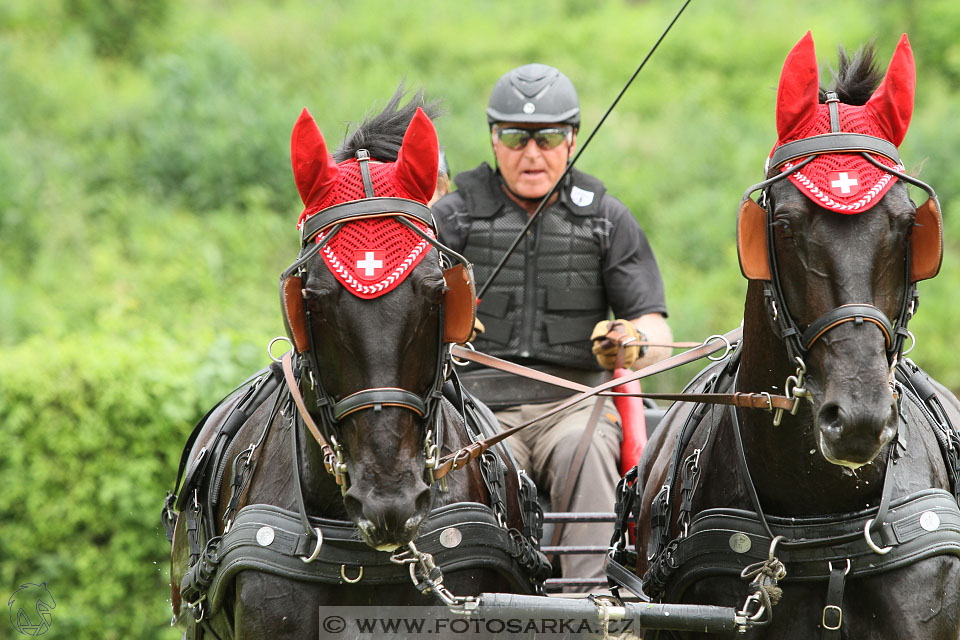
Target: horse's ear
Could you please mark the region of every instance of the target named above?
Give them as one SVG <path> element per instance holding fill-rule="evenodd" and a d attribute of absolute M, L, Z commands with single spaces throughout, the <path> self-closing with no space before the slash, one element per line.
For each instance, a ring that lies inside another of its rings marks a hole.
<path fill-rule="evenodd" d="M 907 35 L 903 34 L 896 48 L 883 81 L 868 101 L 865 106 L 876 118 L 893 144 L 899 146 L 906 134 L 912 116 L 916 82 L 914 58 Z"/>
<path fill-rule="evenodd" d="M 809 30 L 794 47 L 785 59 L 778 87 L 776 117 L 778 136 L 779 140 L 784 141 L 791 139 L 816 116 L 819 93 L 819 76 L 813 39 Z"/>
<path fill-rule="evenodd" d="M 320 201 L 337 181 L 339 173 L 339 169 L 329 151 L 321 133 L 309 111 L 304 107 L 294 127 L 291 136 L 291 163 L 297 187 L 304 205 L 309 206 Z"/>
<path fill-rule="evenodd" d="M 405 133 L 396 164 L 396 176 L 405 189 L 418 200 L 426 204 L 433 195 L 436 187 L 439 157 L 439 145 L 436 131 L 430 119 L 422 109 L 418 108 Z"/>

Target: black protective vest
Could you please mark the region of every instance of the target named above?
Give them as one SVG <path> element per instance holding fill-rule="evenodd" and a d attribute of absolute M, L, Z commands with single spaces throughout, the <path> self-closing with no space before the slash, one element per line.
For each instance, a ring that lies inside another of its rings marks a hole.
<path fill-rule="evenodd" d="M 477 309 L 486 332 L 473 343 L 479 351 L 514 360 L 531 360 L 583 369 L 600 370 L 591 350 L 590 334 L 596 323 L 609 317 L 609 308 L 602 277 L 603 258 L 606 247 L 602 245 L 604 235 L 593 231 L 606 228 L 601 205 L 606 188 L 598 179 L 573 169 L 565 180 L 559 200 L 543 211 L 485 294 Z M 458 175 L 456 181 L 471 219 L 471 228 L 462 254 L 474 264 L 477 283 L 485 283 L 511 243 L 527 223 L 529 215 L 503 193 L 498 175 L 484 163 L 478 168 Z"/>

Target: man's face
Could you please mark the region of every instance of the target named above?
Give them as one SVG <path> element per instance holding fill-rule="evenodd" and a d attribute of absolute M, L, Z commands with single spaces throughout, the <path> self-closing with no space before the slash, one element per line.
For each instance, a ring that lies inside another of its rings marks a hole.
<path fill-rule="evenodd" d="M 492 130 L 492 144 L 500 172 L 510 190 L 521 197 L 532 199 L 542 198 L 562 175 L 575 146 L 575 132 L 570 125 L 560 124 L 496 123 Z"/>

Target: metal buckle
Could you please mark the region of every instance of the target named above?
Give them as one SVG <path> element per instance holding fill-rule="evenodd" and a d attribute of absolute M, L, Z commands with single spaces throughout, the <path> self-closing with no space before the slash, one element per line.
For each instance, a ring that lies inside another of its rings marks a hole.
<path fill-rule="evenodd" d="M 840 630 L 842 623 L 842 609 L 836 605 L 828 605 L 824 607 L 821 622 L 825 630 L 833 631 Z M 837 621 L 835 626 L 828 625 L 826 619 L 828 611 L 836 611 Z"/>

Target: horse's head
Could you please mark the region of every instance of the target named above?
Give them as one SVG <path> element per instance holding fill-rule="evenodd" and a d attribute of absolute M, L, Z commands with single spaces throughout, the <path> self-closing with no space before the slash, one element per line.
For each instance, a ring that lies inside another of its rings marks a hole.
<path fill-rule="evenodd" d="M 369 158 L 365 150 L 337 164 L 310 114 L 305 109 L 293 130 L 291 148 L 294 176 L 305 207 L 300 222 L 304 247 L 299 260 L 283 275 L 281 285 L 288 327 L 304 365 L 301 385 L 313 399 L 313 410 L 335 457 L 330 460 L 344 479 L 344 507 L 369 545 L 388 550 L 412 541 L 432 504 L 425 476 L 426 451 L 441 435 L 433 432 L 443 368 L 441 310 L 447 288 L 437 251 L 432 247 L 434 232 L 427 204 L 437 180 L 438 144 L 434 127 L 424 112 L 417 108 L 394 158 Z"/>
<path fill-rule="evenodd" d="M 811 400 L 820 452 L 829 462 L 853 468 L 871 462 L 898 431 L 898 409 L 894 393 L 893 368 L 900 356 L 915 302 L 915 281 L 934 276 L 939 266 L 940 219 L 933 190 L 905 174 L 896 151 L 906 132 L 914 105 L 914 64 L 908 40 L 904 35 L 882 80 L 873 67 L 873 50 L 863 50 L 851 61 L 842 55 L 835 89 L 821 93 L 812 38 L 808 33 L 787 56 L 779 86 L 777 104 L 778 141 L 769 159 L 763 209 L 747 197 L 742 203 L 738 234 L 742 270 L 748 278 L 762 282 L 769 314 L 800 375 L 786 389 Z M 908 196 L 905 180 L 924 187 L 932 194 L 930 200 L 918 209 Z"/>

